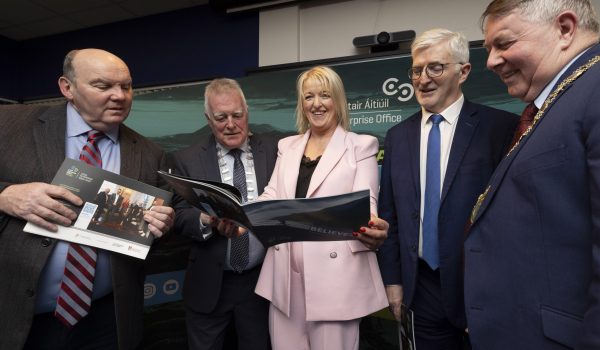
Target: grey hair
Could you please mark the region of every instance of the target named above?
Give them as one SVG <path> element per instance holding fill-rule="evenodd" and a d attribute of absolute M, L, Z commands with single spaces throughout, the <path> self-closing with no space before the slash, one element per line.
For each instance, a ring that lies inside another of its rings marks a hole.
<path fill-rule="evenodd" d="M 245 96 L 238 82 L 232 79 L 226 78 L 219 78 L 213 80 L 205 87 L 204 98 L 204 110 L 206 115 L 210 116 L 211 112 L 210 107 L 208 102 L 210 97 L 219 94 L 227 92 L 238 92 L 241 98 L 244 110 L 247 112 L 248 108 Z"/>
<path fill-rule="evenodd" d="M 574 12 L 579 19 L 578 28 L 597 34 L 600 32 L 600 26 L 598 16 L 593 6 L 589 0 L 554 0 L 550 1 L 546 0 L 493 0 L 487 7 L 480 19 L 480 25 L 483 32 L 486 19 L 491 16 L 503 17 L 506 16 L 515 10 L 519 10 L 521 16 L 532 22 L 539 23 L 550 23 L 562 12 L 569 10 Z"/>
<path fill-rule="evenodd" d="M 464 34 L 458 32 L 454 32 L 447 29 L 439 28 L 434 28 L 426 31 L 420 34 L 413 42 L 411 46 L 411 53 L 414 57 L 416 51 L 422 50 L 441 43 L 447 43 L 451 54 L 457 63 L 469 63 L 469 44 Z"/>
<path fill-rule="evenodd" d="M 66 55 L 63 62 L 63 76 L 67 78 L 70 82 L 74 84 L 75 82 L 75 68 L 74 70 L 73 62 L 74 58 L 79 51 L 80 50 L 70 50 Z"/>

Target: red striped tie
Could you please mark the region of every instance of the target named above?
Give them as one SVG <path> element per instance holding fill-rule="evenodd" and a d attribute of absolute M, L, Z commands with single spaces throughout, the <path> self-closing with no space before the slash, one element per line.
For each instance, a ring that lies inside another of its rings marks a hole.
<path fill-rule="evenodd" d="M 97 254 L 96 248 L 86 246 L 74 243 L 70 243 L 69 245 L 65 268 L 55 311 L 55 315 L 66 327 L 71 327 L 87 315 L 90 310 Z M 97 167 L 102 167 L 102 161 L 100 151 L 97 144 L 99 140 L 106 135 L 100 131 L 92 130 L 88 132 L 88 139 L 81 152 L 80 156 L 80 160 Z"/>

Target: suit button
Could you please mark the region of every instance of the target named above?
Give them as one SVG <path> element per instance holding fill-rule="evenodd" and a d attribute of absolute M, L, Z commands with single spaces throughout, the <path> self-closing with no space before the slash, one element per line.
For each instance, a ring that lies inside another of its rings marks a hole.
<path fill-rule="evenodd" d="M 330 258 L 334 259 L 337 258 L 337 253 L 335 252 L 331 252 L 330 254 Z"/>
<path fill-rule="evenodd" d="M 411 251 L 416 252 L 417 250 L 417 246 L 414 244 L 410 246 L 411 250 Z"/>
<path fill-rule="evenodd" d="M 50 246 L 50 245 L 52 241 L 50 238 L 44 238 L 41 243 L 41 245 L 44 247 L 46 247 Z"/>
<path fill-rule="evenodd" d="M 273 248 L 277 251 L 279 251 L 280 247 L 279 249 L 279 246 L 276 246 Z"/>
<path fill-rule="evenodd" d="M 30 289 L 27 289 L 26 292 L 26 296 L 29 297 L 33 297 L 35 293 L 34 294 L 34 290 Z"/>
<path fill-rule="evenodd" d="M 412 218 L 415 219 L 419 219 L 420 215 L 419 212 L 415 212 L 412 214 Z"/>

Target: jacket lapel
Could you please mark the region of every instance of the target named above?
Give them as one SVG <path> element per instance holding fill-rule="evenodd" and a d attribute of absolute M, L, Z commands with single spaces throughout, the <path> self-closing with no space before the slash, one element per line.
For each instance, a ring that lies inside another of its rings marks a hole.
<path fill-rule="evenodd" d="M 300 163 L 311 131 L 307 131 L 306 133 L 298 137 L 292 142 L 287 150 L 281 150 L 283 153 L 280 159 L 280 163 L 279 167 L 286 170 L 287 175 L 284 180 L 284 198 L 295 198 Z"/>
<path fill-rule="evenodd" d="M 411 171 L 414 188 L 414 193 L 420 198 L 421 189 L 420 178 L 420 156 L 421 120 L 422 116 L 420 111 L 416 116 L 407 120 L 408 126 L 405 130 L 406 134 L 404 135 L 408 141 L 409 152 L 408 152 L 410 159 L 407 165 L 411 167 Z"/>
<path fill-rule="evenodd" d="M 35 124 L 33 130 L 34 143 L 38 154 L 39 154 L 40 168 L 46 179 L 53 179 L 56 172 L 64 160 L 66 153 L 65 145 L 66 125 L 66 104 L 60 106 L 50 107 L 43 113 L 38 118 L 39 123 Z"/>
<path fill-rule="evenodd" d="M 141 170 L 141 152 L 140 147 L 137 141 L 138 141 L 131 129 L 121 124 L 119 130 L 120 157 L 121 157 L 120 175 L 122 175 L 134 179 L 139 179 Z"/>
<path fill-rule="evenodd" d="M 600 44 L 596 44 L 583 54 L 561 75 L 553 89 L 554 90 L 558 85 L 562 81 L 571 74 L 578 68 L 586 63 L 595 56 L 600 55 Z"/>
<path fill-rule="evenodd" d="M 307 198 L 312 197 L 314 193 L 337 164 L 346 151 L 346 143 L 345 145 L 346 133 L 342 127 L 338 125 L 327 146 L 315 170 L 311 179 L 307 193 Z"/>
<path fill-rule="evenodd" d="M 222 181 L 220 172 L 220 168 L 218 162 L 217 154 L 216 141 L 213 135 L 211 135 L 206 143 L 201 146 L 199 154 L 198 153 L 199 158 L 197 166 L 205 175 L 207 180 L 220 182 Z"/>
<path fill-rule="evenodd" d="M 442 204 L 455 177 L 473 136 L 480 119 L 473 105 L 469 101 L 465 100 L 461 111 L 457 120 L 457 124 L 451 148 L 451 152 L 449 157 L 442 189 L 441 200 Z"/>
<path fill-rule="evenodd" d="M 257 180 L 256 188 L 257 192 L 256 193 L 260 195 L 267 184 L 268 178 L 267 169 L 267 162 L 265 153 L 262 147 L 262 143 L 260 139 L 254 136 L 250 136 L 250 146 L 251 146 L 254 165 L 254 169 L 256 176 L 256 182 Z"/>

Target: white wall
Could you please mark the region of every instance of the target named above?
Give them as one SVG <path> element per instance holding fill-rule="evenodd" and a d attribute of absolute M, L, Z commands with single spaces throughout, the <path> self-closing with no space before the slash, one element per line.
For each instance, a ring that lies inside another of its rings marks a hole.
<path fill-rule="evenodd" d="M 261 11 L 260 16 L 259 43 L 259 65 L 263 66 L 347 56 L 368 53 L 368 50 L 355 48 L 352 43 L 354 37 L 376 34 L 382 31 L 392 32 L 412 29 L 418 33 L 436 27 L 441 27 L 463 32 L 470 41 L 483 39 L 479 26 L 479 19 L 489 0 L 454 0 L 448 1 L 428 0 L 314 0 L 296 5 Z M 600 9 L 600 0 L 591 0 L 596 9 Z"/>

